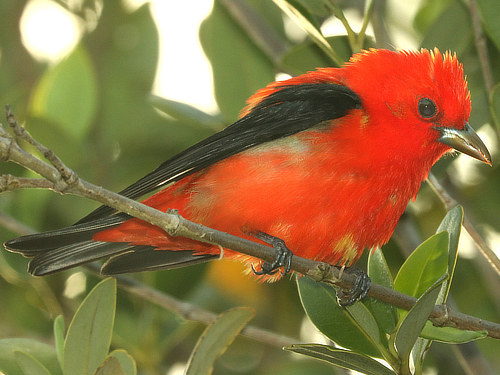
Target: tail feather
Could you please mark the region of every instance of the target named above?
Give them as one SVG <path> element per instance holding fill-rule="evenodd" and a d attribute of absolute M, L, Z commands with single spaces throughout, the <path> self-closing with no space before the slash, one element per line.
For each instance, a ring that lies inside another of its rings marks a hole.
<path fill-rule="evenodd" d="M 57 230 L 23 236 L 8 241 L 4 244 L 7 250 L 14 252 L 20 253 L 26 256 L 33 256 L 39 253 L 82 242 L 91 240 L 94 234 L 103 230 L 114 227 L 122 223 L 128 219 L 128 215 L 124 215 L 119 214 L 114 216 L 109 217 L 90 222 L 75 225 Z"/>
<path fill-rule="evenodd" d="M 50 251 L 42 252 L 35 256 L 31 260 L 28 267 L 28 271 L 33 275 L 40 276 L 45 275 L 97 260 L 105 257 L 114 255 L 132 250 L 136 246 L 125 243 L 111 243 L 92 241 L 84 241 L 86 242 L 77 243 L 61 247 Z"/>
<path fill-rule="evenodd" d="M 132 272 L 148 271 L 177 268 L 202 263 L 218 257 L 217 255 L 209 254 L 196 255 L 194 250 L 157 250 L 152 246 L 131 244 L 127 242 L 106 242 L 93 240 L 94 235 L 104 230 L 118 226 L 131 217 L 125 214 L 117 214 L 112 216 L 102 218 L 92 221 L 78 223 L 72 226 L 56 230 L 19 237 L 9 241 L 4 244 L 7 250 L 32 258 L 29 263 L 28 271 L 35 276 L 43 276 L 104 258 L 111 257 L 104 265 L 101 272 L 108 275 Z"/>
<path fill-rule="evenodd" d="M 174 251 L 162 250 L 155 250 L 150 246 L 145 246 L 141 247 L 137 247 L 131 251 L 111 257 L 102 267 L 101 273 L 107 275 L 147 271 L 153 271 L 178 268 L 210 261 L 219 257 L 216 255 L 204 254 L 198 255 L 194 255 L 194 251 L 188 250 L 178 250 Z"/>

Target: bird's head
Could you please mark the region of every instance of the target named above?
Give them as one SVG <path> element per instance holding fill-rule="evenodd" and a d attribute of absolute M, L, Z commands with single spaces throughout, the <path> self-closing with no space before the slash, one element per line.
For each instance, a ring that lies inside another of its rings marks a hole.
<path fill-rule="evenodd" d="M 436 49 L 432 52 L 424 49 L 419 52 L 376 50 L 367 51 L 354 55 L 344 69 L 344 80 L 346 85 L 358 94 L 368 115 L 376 119 L 374 125 L 387 140 L 384 144 L 405 153 L 419 153 L 433 155 L 433 162 L 448 151 L 457 150 L 488 164 L 491 165 L 491 157 L 487 148 L 468 123 L 471 107 L 470 96 L 462 66 L 457 60 L 456 56 L 448 52 L 443 55 Z"/>

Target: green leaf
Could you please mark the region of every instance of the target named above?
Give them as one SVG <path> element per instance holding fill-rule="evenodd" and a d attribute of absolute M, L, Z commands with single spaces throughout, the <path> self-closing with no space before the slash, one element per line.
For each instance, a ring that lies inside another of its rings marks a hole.
<path fill-rule="evenodd" d="M 187 104 L 153 95 L 150 98 L 150 102 L 159 110 L 179 121 L 183 123 L 199 126 L 200 125 L 211 128 L 215 130 L 221 130 L 225 125 L 222 119 L 216 116 L 212 116 L 192 106 Z"/>
<path fill-rule="evenodd" d="M 124 375 L 136 375 L 137 373 L 137 368 L 136 363 L 133 357 L 126 351 L 122 349 L 118 349 L 110 353 L 108 357 L 115 357 L 119 362 L 123 371 Z"/>
<path fill-rule="evenodd" d="M 296 0 L 296 3 L 298 3 L 306 9 L 310 14 L 321 17 L 327 17 L 331 16 L 331 8 L 330 10 L 331 5 L 328 0 Z"/>
<path fill-rule="evenodd" d="M 308 71 L 311 71 L 321 67 L 331 67 L 332 63 L 331 59 L 313 42 L 309 40 L 295 45 L 284 54 L 280 64 L 281 67 L 289 73 L 296 75 L 302 74 Z M 336 36 L 326 38 L 331 47 L 342 60 L 344 62 L 348 61 L 352 54 L 352 53 L 347 36 Z"/>
<path fill-rule="evenodd" d="M 445 275 L 433 285 L 419 298 L 415 304 L 399 323 L 394 336 L 394 345 L 399 356 L 403 360 L 403 364 L 408 364 L 410 353 L 428 318 L 435 305 L 436 300 L 439 294 L 442 283 L 446 280 L 447 275 Z"/>
<path fill-rule="evenodd" d="M 417 30 L 423 34 L 425 34 L 427 30 L 436 20 L 439 16 L 450 4 L 454 0 L 424 0 L 421 4 L 420 8 L 415 16 L 413 24 L 416 30 Z"/>
<path fill-rule="evenodd" d="M 436 232 L 446 231 L 449 235 L 448 258 L 448 264 L 447 271 L 449 278 L 443 282 L 440 292 L 435 304 L 441 304 L 445 302 L 449 292 L 458 254 L 458 246 L 463 218 L 463 209 L 459 206 L 457 206 L 449 211 L 442 221 Z M 464 331 L 448 327 L 435 327 L 429 322 L 427 322 L 421 334 L 422 337 L 418 338 L 413 350 L 412 354 L 414 362 L 418 368 L 421 367 L 425 354 L 432 342 L 429 339 L 435 339 L 439 341 L 450 342 L 466 342 L 476 338 L 475 335 L 462 334 Z"/>
<path fill-rule="evenodd" d="M 496 45 L 496 48 L 500 50 L 500 25 L 498 21 L 500 18 L 500 8 L 497 0 L 477 0 L 476 2 L 479 10 L 482 21 L 483 21 L 484 29 Z"/>
<path fill-rule="evenodd" d="M 437 233 L 445 231 L 449 234 L 448 257 L 448 264 L 447 271 L 449 278 L 444 282 L 442 292 L 439 297 L 437 303 L 440 304 L 445 302 L 448 295 L 455 269 L 458 253 L 458 247 L 463 219 L 463 208 L 460 206 L 456 206 L 446 214 L 436 232 Z"/>
<path fill-rule="evenodd" d="M 86 134 L 96 113 L 97 101 L 97 87 L 95 73 L 90 59 L 85 49 L 81 46 L 75 49 L 71 54 L 44 74 L 35 88 L 31 103 L 31 113 L 35 116 L 41 117 L 59 124 L 62 130 L 77 140 L 81 140 Z"/>
<path fill-rule="evenodd" d="M 22 352 L 31 356 L 34 358 L 48 370 L 51 375 L 62 375 L 61 369 L 58 363 L 56 353 L 52 346 L 31 339 L 15 338 L 10 339 L 0 339 L 0 371 L 8 375 L 15 374 L 23 374 L 14 352 Z"/>
<path fill-rule="evenodd" d="M 438 327 L 434 326 L 431 322 L 427 321 L 421 333 L 421 337 L 426 338 L 424 339 L 448 343 L 464 343 L 487 337 L 487 331 L 471 331 L 450 327 Z"/>
<path fill-rule="evenodd" d="M 196 375 L 211 374 L 214 361 L 223 353 L 236 337 L 247 323 L 252 319 L 255 314 L 254 309 L 240 307 L 228 310 L 220 315 L 215 322 L 208 326 L 198 341 L 190 357 L 185 374 L 188 375 Z"/>
<path fill-rule="evenodd" d="M 470 16 L 466 5 L 458 1 L 453 1 L 436 19 L 428 28 L 421 43 L 421 47 L 431 49 L 438 47 L 441 51 L 450 50 L 460 54 L 465 50 L 472 40 L 472 32 Z"/>
<path fill-rule="evenodd" d="M 322 283 L 318 283 L 307 277 L 299 277 L 297 281 L 299 296 L 304 309 L 310 319 L 320 332 L 342 347 L 350 349 L 356 352 L 363 353 L 371 356 L 380 357 L 381 355 L 379 351 L 353 321 L 345 309 L 338 305 L 334 288 Z"/>
<path fill-rule="evenodd" d="M 397 310 L 393 305 L 385 303 L 373 298 L 368 298 L 363 302 L 372 313 L 382 334 L 388 334 L 392 332 L 396 326 L 397 322 Z M 373 283 L 379 284 L 391 289 L 393 289 L 393 280 L 388 266 L 380 248 L 376 248 L 373 252 L 370 252 L 368 259 L 367 272 Z"/>
<path fill-rule="evenodd" d="M 360 372 L 369 375 L 393 375 L 395 373 L 375 360 L 367 356 L 353 352 L 325 345 L 315 344 L 299 344 L 283 348 L 286 350 L 305 355 L 309 357 L 321 360 L 340 367 Z"/>
<path fill-rule="evenodd" d="M 21 351 L 15 351 L 14 354 L 18 364 L 20 368 L 21 368 L 25 375 L 50 375 L 50 373 L 45 366 L 42 365 L 36 358 L 29 354 Z"/>
<path fill-rule="evenodd" d="M 331 46 L 318 28 L 304 15 L 300 11 L 300 10 L 289 3 L 285 0 L 273 0 L 275 4 L 279 6 L 283 12 L 302 28 L 309 36 L 314 43 L 331 59 L 331 62 L 334 62 L 338 66 L 342 65 L 343 61 L 341 57 L 337 55 L 336 51 L 333 50 Z"/>
<path fill-rule="evenodd" d="M 273 65 L 266 55 L 259 49 L 235 21 L 219 1 L 215 1 L 211 14 L 201 24 L 199 34 L 202 46 L 211 63 L 213 72 L 215 97 L 221 112 L 227 120 L 235 120 L 244 106 L 247 98 L 257 90 L 274 80 L 275 71 Z"/>
<path fill-rule="evenodd" d="M 55 341 L 55 345 L 57 357 L 59 363 L 62 367 L 63 362 L 64 350 L 64 344 L 65 324 L 63 315 L 58 315 L 54 321 L 53 329 Z"/>
<path fill-rule="evenodd" d="M 164 127 L 167 121 L 155 112 L 147 100 L 149 98 L 156 74 L 159 54 L 159 35 L 149 4 L 145 3 L 132 12 L 122 1 L 108 1 L 102 9 L 98 27 L 84 39 L 86 45 L 95 63 L 99 79 L 99 109 L 96 120 L 97 132 L 102 136 L 96 139 L 101 143 L 97 150 L 107 149 L 116 142 L 121 146 L 121 158 L 131 157 L 134 162 L 128 163 L 127 174 L 133 174 L 135 163 L 144 166 L 142 158 L 156 148 L 161 141 L 164 154 L 169 145 Z M 130 124 L 140 124 L 140 142 L 138 142 L 138 127 Z M 103 41 L 110 42 L 110 48 L 103 48 Z M 143 149 L 146 143 L 148 151 Z"/>
<path fill-rule="evenodd" d="M 116 303 L 116 279 L 108 278 L 97 284 L 84 300 L 78 309 L 69 327 L 65 342 L 63 365 L 63 370 L 65 375 L 93 375 L 99 366 L 104 360 L 108 354 L 112 333 Z"/>
<path fill-rule="evenodd" d="M 345 308 L 354 321 L 354 322 L 365 335 L 375 346 L 384 348 L 385 345 L 382 345 L 380 332 L 376 321 L 374 317 L 368 309 L 363 303 L 356 303 L 350 306 L 346 306 Z"/>
<path fill-rule="evenodd" d="M 106 358 L 106 359 L 98 369 L 95 373 L 95 375 L 125 375 L 125 374 L 122 368 L 118 359 L 114 357 L 110 356 Z"/>
<path fill-rule="evenodd" d="M 448 250 L 449 236 L 447 232 L 442 232 L 432 236 L 422 243 L 407 259 L 400 269 L 394 283 L 394 287 L 398 291 L 411 296 L 418 297 L 447 272 L 448 262 Z"/>

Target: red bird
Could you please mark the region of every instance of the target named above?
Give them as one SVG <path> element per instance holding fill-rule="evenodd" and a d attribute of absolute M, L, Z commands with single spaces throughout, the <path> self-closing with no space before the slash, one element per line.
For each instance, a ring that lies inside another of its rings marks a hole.
<path fill-rule="evenodd" d="M 275 244 L 281 239 L 298 256 L 348 267 L 358 259 L 364 250 L 383 245 L 388 241 L 409 200 L 414 198 L 433 164 L 446 153 L 455 149 L 491 165 L 491 157 L 486 147 L 468 123 L 471 108 L 470 97 L 461 64 L 449 52 L 443 55 L 437 50 L 416 52 L 372 50 L 356 54 L 342 68 L 323 68 L 287 80 L 275 82 L 256 92 L 249 100 L 238 121 L 166 161 L 155 170 L 120 193 L 134 199 L 159 188 L 163 189 L 142 202 L 159 210 L 177 209 L 185 218 L 228 233 L 252 239 L 256 237 Z M 68 228 L 13 239 L 5 244 L 7 249 L 32 258 L 28 270 L 35 275 L 44 275 L 110 256 L 101 270 L 107 274 L 173 268 L 202 262 L 220 256 L 220 247 L 180 237 L 172 237 L 158 227 L 103 206 Z M 226 249 L 223 256 L 240 260 L 258 270 L 257 274 L 274 274 L 279 279 L 287 262 L 272 264 Z"/>

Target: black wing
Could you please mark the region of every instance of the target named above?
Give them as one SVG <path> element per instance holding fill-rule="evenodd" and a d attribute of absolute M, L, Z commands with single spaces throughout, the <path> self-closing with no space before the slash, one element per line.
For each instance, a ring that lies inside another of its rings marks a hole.
<path fill-rule="evenodd" d="M 343 116 L 352 109 L 361 108 L 361 100 L 354 92 L 342 85 L 323 83 L 315 84 L 286 85 L 262 100 L 246 115 L 222 131 L 194 145 L 163 163 L 155 170 L 119 193 L 134 200 L 164 185 L 178 180 L 230 156 L 257 145 L 303 131 L 321 123 L 327 122 Z M 102 270 L 110 273 L 171 268 L 208 261 L 214 257 L 213 255 L 195 255 L 187 249 L 183 252 L 169 251 L 154 252 L 152 248 L 147 246 L 136 246 L 124 243 L 107 243 L 92 241 L 93 234 L 118 225 L 130 218 L 126 213 L 118 213 L 108 206 L 101 206 L 72 226 L 49 232 L 20 237 L 4 243 L 7 249 L 33 258 L 30 263 L 30 272 L 37 275 L 47 274 L 106 257 L 113 256 Z"/>
<path fill-rule="evenodd" d="M 181 179 L 186 176 L 202 169 L 230 156 L 257 145 L 294 134 L 307 129 L 325 121 L 329 121 L 344 116 L 349 110 L 361 107 L 361 101 L 355 93 L 346 87 L 338 84 L 319 83 L 284 86 L 279 90 L 265 98 L 245 116 L 223 130 L 190 147 L 166 161 L 153 171 L 119 193 L 131 199 L 135 199 L 156 189 L 161 186 Z M 112 215 L 116 211 L 108 206 L 101 206 L 82 219 L 78 223 L 88 222 L 104 216 Z"/>

